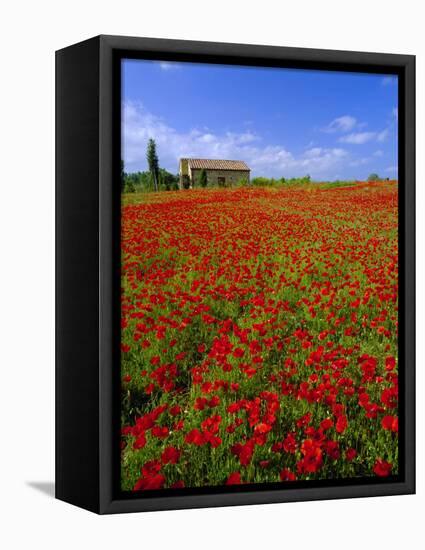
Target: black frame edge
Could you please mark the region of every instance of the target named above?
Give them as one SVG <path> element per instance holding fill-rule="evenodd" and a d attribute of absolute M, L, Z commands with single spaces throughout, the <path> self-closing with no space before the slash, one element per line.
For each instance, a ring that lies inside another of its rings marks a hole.
<path fill-rule="evenodd" d="M 266 45 L 199 41 L 176 39 L 106 35 L 99 35 L 103 48 L 113 50 L 129 50 L 149 52 L 174 56 L 178 54 L 238 57 L 250 60 L 252 65 L 257 59 L 269 59 L 279 61 L 283 59 L 298 62 L 304 61 L 335 64 L 340 64 L 345 67 L 351 64 L 360 65 L 393 66 L 397 68 L 408 65 L 415 56 L 405 54 L 349 51 L 343 50 L 317 49 Z"/>
<path fill-rule="evenodd" d="M 55 381 L 56 403 L 56 439 L 55 466 L 56 474 L 55 497 L 95 512 L 99 512 L 99 454 L 98 435 L 99 411 L 97 405 L 99 399 L 98 352 L 98 291 L 99 287 L 97 263 L 98 253 L 98 192 L 97 187 L 99 164 L 99 39 L 94 38 L 56 52 L 56 354 Z"/>
<path fill-rule="evenodd" d="M 404 443 L 405 457 L 405 476 L 406 492 L 414 494 L 416 490 L 416 442 L 415 438 L 416 430 L 415 412 L 416 408 L 416 387 L 415 376 L 416 338 L 415 334 L 416 326 L 416 286 L 415 253 L 416 240 L 415 231 L 416 216 L 415 209 L 416 147 L 416 56 L 406 56 L 404 64 L 404 127 L 403 131 L 404 143 L 398 146 L 404 148 L 404 164 L 403 168 L 405 201 L 404 206 L 404 261 L 402 266 L 404 283 L 403 288 L 404 295 L 405 317 L 404 335 L 405 353 L 405 406 L 404 427 L 405 439 Z M 402 119 L 399 124 L 403 123 Z"/>

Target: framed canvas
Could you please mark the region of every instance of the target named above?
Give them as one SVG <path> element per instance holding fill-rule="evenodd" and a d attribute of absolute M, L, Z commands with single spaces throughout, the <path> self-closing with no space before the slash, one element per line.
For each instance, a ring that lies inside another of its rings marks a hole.
<path fill-rule="evenodd" d="M 414 56 L 107 36 L 99 36 L 56 52 L 56 497 L 98 513 L 109 513 L 403 494 L 415 491 L 415 278 L 415 61 Z"/>

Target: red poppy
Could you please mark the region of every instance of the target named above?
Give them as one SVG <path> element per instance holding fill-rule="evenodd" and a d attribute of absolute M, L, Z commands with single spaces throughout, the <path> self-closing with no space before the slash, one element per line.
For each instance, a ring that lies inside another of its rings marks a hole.
<path fill-rule="evenodd" d="M 161 457 L 161 462 L 164 464 L 176 464 L 179 460 L 180 459 L 181 451 L 174 447 L 170 446 L 171 447 L 168 447 L 162 452 Z"/>
<path fill-rule="evenodd" d="M 347 417 L 344 415 L 342 415 L 337 418 L 337 419 L 335 428 L 337 432 L 337 433 L 341 434 L 344 433 L 347 428 L 348 424 Z"/>
<path fill-rule="evenodd" d="M 386 461 L 381 459 L 377 459 L 374 466 L 373 470 L 376 475 L 382 477 L 387 477 L 391 472 L 392 468 L 392 464 L 387 462 Z"/>
<path fill-rule="evenodd" d="M 211 408 L 213 408 L 219 405 L 220 403 L 220 397 L 216 395 L 217 396 L 213 396 L 208 402 L 208 406 Z"/>
<path fill-rule="evenodd" d="M 388 371 L 392 371 L 395 367 L 396 362 L 395 358 L 391 356 L 392 357 L 387 357 L 385 360 L 385 369 Z"/>
<path fill-rule="evenodd" d="M 295 433 L 291 431 L 286 437 L 283 442 L 283 448 L 286 452 L 291 453 L 295 453 L 297 447 L 297 443 L 295 437 Z"/>
<path fill-rule="evenodd" d="M 312 417 L 312 413 L 310 412 L 308 412 L 297 420 L 296 424 L 298 428 L 300 428 L 304 426 L 307 426 L 310 422 Z"/>
<path fill-rule="evenodd" d="M 248 440 L 245 444 L 237 443 L 231 447 L 231 452 L 237 456 L 238 456 L 240 463 L 244 466 L 248 466 L 251 462 L 254 450 L 254 443 L 252 440 Z"/>
<path fill-rule="evenodd" d="M 169 430 L 167 426 L 154 426 L 151 431 L 152 435 L 155 437 L 160 438 L 162 439 L 167 437 L 169 433 Z"/>
<path fill-rule="evenodd" d="M 398 432 L 398 417 L 396 416 L 387 415 L 382 418 L 381 424 L 383 429 L 395 432 Z"/>
<path fill-rule="evenodd" d="M 161 463 L 156 460 L 152 460 L 147 462 L 142 466 L 141 471 L 143 477 L 152 477 L 161 471 Z"/>
<path fill-rule="evenodd" d="M 281 481 L 292 481 L 296 480 L 296 476 L 295 475 L 292 471 L 287 468 L 284 468 L 280 473 L 280 477 Z"/>
<path fill-rule="evenodd" d="M 133 444 L 133 448 L 135 449 L 139 449 L 143 448 L 146 444 L 146 437 L 144 432 L 142 432 L 136 439 Z"/>
<path fill-rule="evenodd" d="M 240 472 L 236 471 L 236 472 L 231 473 L 228 477 L 226 481 L 226 485 L 236 485 L 241 484 L 241 476 Z"/>
<path fill-rule="evenodd" d="M 133 491 L 146 490 L 153 490 L 162 489 L 164 485 L 165 481 L 165 477 L 161 474 L 157 474 L 150 477 L 142 478 L 139 479 L 134 486 Z"/>
<path fill-rule="evenodd" d="M 265 423 L 259 423 L 261 424 L 257 424 L 254 429 L 254 434 L 265 434 L 269 432 L 272 429 L 271 426 Z"/>
<path fill-rule="evenodd" d="M 331 440 L 327 440 L 324 446 L 324 450 L 331 460 L 336 460 L 339 458 L 340 454 L 338 441 Z"/>
<path fill-rule="evenodd" d="M 357 455 L 357 451 L 353 448 L 348 448 L 345 452 L 345 456 L 347 460 L 351 462 L 356 456 Z"/>
<path fill-rule="evenodd" d="M 169 411 L 172 416 L 176 416 L 180 414 L 181 412 L 181 407 L 179 405 L 175 405 L 171 407 L 170 407 Z"/>
<path fill-rule="evenodd" d="M 198 430 L 196 428 L 192 430 L 185 436 L 185 439 L 186 443 L 193 444 L 199 446 L 204 445 L 206 442 L 203 433 Z"/>
<path fill-rule="evenodd" d="M 334 424 L 331 418 L 325 418 L 320 424 L 321 429 L 324 431 L 325 431 L 333 427 Z"/>

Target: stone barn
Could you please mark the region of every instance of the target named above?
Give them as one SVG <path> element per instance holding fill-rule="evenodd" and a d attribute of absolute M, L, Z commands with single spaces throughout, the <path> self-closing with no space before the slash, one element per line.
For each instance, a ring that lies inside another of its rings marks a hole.
<path fill-rule="evenodd" d="M 201 159 L 181 158 L 179 165 L 180 189 L 199 187 L 199 181 L 202 170 L 205 170 L 207 178 L 207 186 L 213 186 L 230 187 L 242 181 L 249 183 L 250 179 L 250 169 L 244 161 L 235 160 Z"/>

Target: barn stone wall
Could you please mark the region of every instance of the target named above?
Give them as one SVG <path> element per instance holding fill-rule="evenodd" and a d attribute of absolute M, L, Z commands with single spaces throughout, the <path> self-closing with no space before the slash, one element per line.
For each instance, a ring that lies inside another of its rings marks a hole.
<path fill-rule="evenodd" d="M 218 186 L 219 184 L 218 177 L 225 177 L 225 186 L 231 186 L 237 184 L 240 180 L 244 180 L 249 183 L 249 171 L 224 170 L 206 170 L 207 176 L 208 186 Z M 195 188 L 199 186 L 199 182 L 201 170 L 199 169 L 191 169 L 192 184 Z"/>

